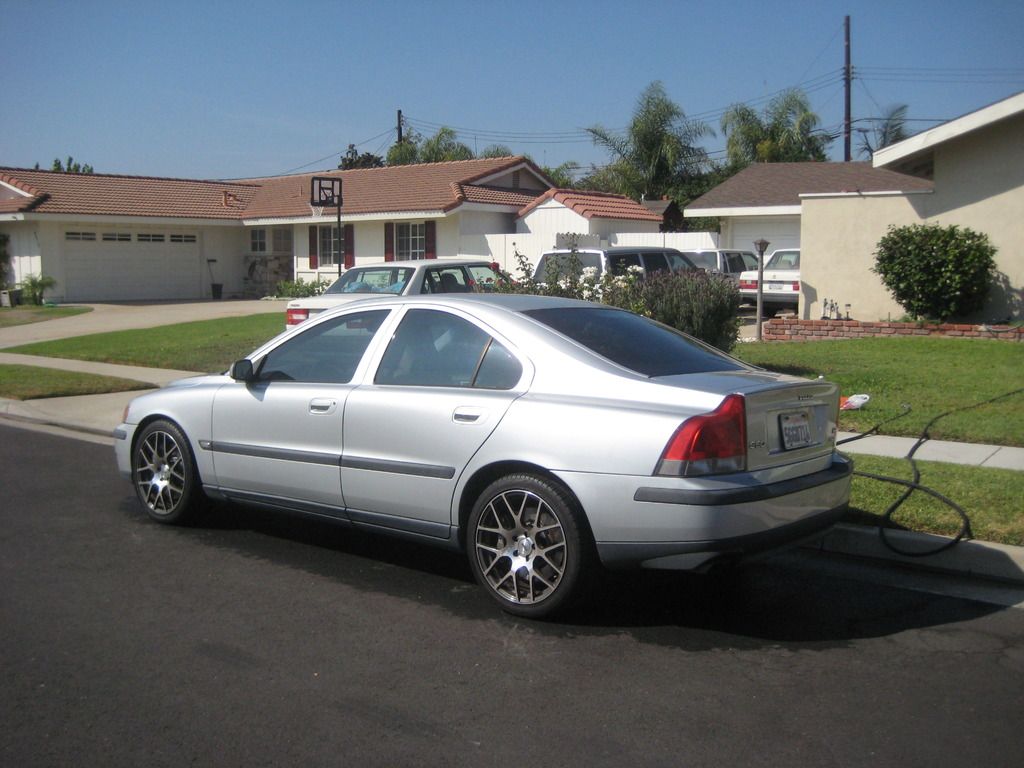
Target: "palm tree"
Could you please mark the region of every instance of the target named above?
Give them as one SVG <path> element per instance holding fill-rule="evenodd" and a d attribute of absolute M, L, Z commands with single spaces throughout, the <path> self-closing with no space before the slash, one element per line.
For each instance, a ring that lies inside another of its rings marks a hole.
<path fill-rule="evenodd" d="M 807 97 L 802 91 L 791 89 L 780 94 L 770 101 L 761 115 L 745 104 L 735 105 L 725 112 L 721 120 L 721 127 L 727 138 L 727 154 L 730 165 L 739 169 L 753 162 L 779 162 L 822 161 L 826 159 L 825 151 L 833 138 L 818 131 L 820 118 L 811 111 Z"/>
<path fill-rule="evenodd" d="M 906 116 L 908 108 L 907 104 L 898 104 L 890 107 L 881 118 L 876 120 L 874 128 L 869 130 L 861 130 L 861 140 L 860 154 L 870 159 L 877 150 L 903 140 L 907 138 L 906 127 Z"/>
<path fill-rule="evenodd" d="M 420 147 L 419 154 L 419 162 L 428 163 L 448 161 L 473 159 L 474 155 L 472 149 L 465 144 L 458 141 L 457 134 L 453 129 L 443 125 L 435 135 L 425 140 Z"/>
<path fill-rule="evenodd" d="M 596 145 L 604 147 L 612 156 L 612 163 L 605 168 L 601 178 L 616 191 L 638 200 L 659 198 L 672 192 L 687 179 L 700 173 L 707 163 L 707 156 L 704 149 L 694 145 L 698 140 L 714 132 L 703 122 L 688 120 L 680 107 L 669 99 L 661 82 L 652 82 L 639 97 L 631 122 L 624 135 L 615 134 L 598 125 L 587 129 Z"/>

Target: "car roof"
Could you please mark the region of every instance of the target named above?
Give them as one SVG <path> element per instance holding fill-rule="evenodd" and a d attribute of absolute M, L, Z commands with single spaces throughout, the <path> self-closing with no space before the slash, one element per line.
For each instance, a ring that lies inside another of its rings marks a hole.
<path fill-rule="evenodd" d="M 614 255 L 624 253 L 663 253 L 667 252 L 680 253 L 678 249 L 670 247 L 648 246 L 617 246 L 606 248 L 578 248 L 574 250 L 578 253 L 589 253 L 610 255 Z M 564 254 L 571 253 L 573 249 L 562 248 L 545 251 L 543 255 L 554 254 Z"/>
<path fill-rule="evenodd" d="M 388 261 L 358 264 L 348 269 L 391 267 L 405 267 L 416 268 L 420 266 L 442 265 L 453 266 L 463 266 L 478 265 L 489 266 L 494 262 L 484 258 L 447 258 Z"/>

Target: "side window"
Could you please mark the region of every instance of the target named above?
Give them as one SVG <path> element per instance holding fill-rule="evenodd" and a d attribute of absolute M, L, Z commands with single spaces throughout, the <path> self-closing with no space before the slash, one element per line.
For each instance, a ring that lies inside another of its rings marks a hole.
<path fill-rule="evenodd" d="M 288 381 L 341 384 L 350 382 L 371 340 L 390 310 L 374 310 L 343 316 L 314 326 L 271 351 L 263 360 L 258 373 L 260 381 Z"/>
<path fill-rule="evenodd" d="M 501 277 L 489 266 L 482 266 L 475 265 L 467 267 L 471 278 L 473 291 L 492 292 L 496 284 L 500 281 Z"/>
<path fill-rule="evenodd" d="M 727 271 L 731 273 L 736 273 L 744 271 L 745 265 L 740 254 L 736 253 L 729 253 L 727 256 Z"/>
<path fill-rule="evenodd" d="M 471 288 L 468 283 L 465 273 L 461 267 L 449 267 L 447 268 L 431 269 L 426 272 L 424 284 L 424 293 L 451 293 L 470 292 Z"/>
<path fill-rule="evenodd" d="M 510 389 L 519 379 L 522 371 L 517 360 L 488 334 L 473 324 L 457 316 L 434 310 L 412 309 L 403 318 L 382 359 L 374 383 L 381 385 L 427 386 L 503 389 Z"/>
<path fill-rule="evenodd" d="M 648 253 L 643 256 L 645 267 L 645 271 L 648 276 L 659 272 L 667 272 L 669 268 L 667 259 L 665 253 Z"/>
<path fill-rule="evenodd" d="M 630 266 L 642 267 L 639 254 L 617 254 L 608 258 L 609 268 L 610 272 L 615 276 L 620 276 L 625 275 Z"/>

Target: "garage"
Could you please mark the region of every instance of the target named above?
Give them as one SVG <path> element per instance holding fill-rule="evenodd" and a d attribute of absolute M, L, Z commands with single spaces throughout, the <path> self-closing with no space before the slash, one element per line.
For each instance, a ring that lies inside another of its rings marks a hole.
<path fill-rule="evenodd" d="M 750 251 L 754 251 L 753 241 L 763 238 L 769 242 L 768 253 L 781 248 L 798 248 L 800 244 L 800 216 L 779 216 L 775 217 L 757 216 L 723 218 L 723 234 L 727 234 L 727 243 L 726 247 Z"/>
<path fill-rule="evenodd" d="M 66 299 L 72 301 L 148 300 L 196 299 L 202 297 L 204 286 L 200 238 L 195 230 L 100 230 L 68 229 L 63 233 L 64 288 Z"/>

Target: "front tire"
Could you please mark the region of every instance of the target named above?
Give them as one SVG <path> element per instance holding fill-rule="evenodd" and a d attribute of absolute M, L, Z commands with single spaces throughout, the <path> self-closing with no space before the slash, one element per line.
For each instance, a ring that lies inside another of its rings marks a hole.
<path fill-rule="evenodd" d="M 204 498 L 194 460 L 187 438 L 178 426 L 167 420 L 158 420 L 147 425 L 139 434 L 132 452 L 132 480 L 137 496 L 151 518 L 165 524 L 189 524 L 199 516 Z"/>
<path fill-rule="evenodd" d="M 563 610 L 580 596 L 582 584 L 589 571 L 591 546 L 578 505 L 566 489 L 550 479 L 531 474 L 516 474 L 499 479 L 487 487 L 477 500 L 468 519 L 467 554 L 475 577 L 480 586 L 510 614 L 531 618 L 544 618 Z"/>

